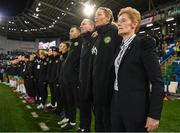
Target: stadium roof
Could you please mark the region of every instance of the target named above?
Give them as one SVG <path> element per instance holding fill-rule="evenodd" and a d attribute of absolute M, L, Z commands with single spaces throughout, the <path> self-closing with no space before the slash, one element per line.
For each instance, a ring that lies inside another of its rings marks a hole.
<path fill-rule="evenodd" d="M 83 10 L 84 6 L 89 2 L 92 4 L 95 4 L 95 9 L 101 6 L 108 7 L 112 9 L 115 16 L 116 16 L 120 9 L 127 6 L 132 6 L 139 10 L 142 14 L 146 12 L 151 9 L 156 9 L 160 6 L 165 5 L 180 1 L 178 0 L 0 0 L 0 34 L 7 37 L 12 39 L 29 40 L 33 40 L 36 38 L 51 38 L 55 37 L 68 38 L 68 31 L 71 25 L 79 25 L 83 18 L 88 18 L 84 15 Z M 90 17 L 93 19 L 93 16 Z"/>

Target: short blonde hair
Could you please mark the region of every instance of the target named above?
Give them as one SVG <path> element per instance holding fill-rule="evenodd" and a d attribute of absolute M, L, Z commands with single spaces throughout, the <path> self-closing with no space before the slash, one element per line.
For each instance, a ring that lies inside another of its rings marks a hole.
<path fill-rule="evenodd" d="M 92 20 L 88 19 L 83 19 L 81 23 L 86 23 L 86 22 L 91 26 L 91 30 L 94 30 L 95 26 L 95 24 Z"/>
<path fill-rule="evenodd" d="M 91 20 L 86 18 L 84 19 L 83 19 L 81 23 L 83 22 L 87 22 L 93 26 L 95 26 L 95 23 Z"/>
<path fill-rule="evenodd" d="M 96 10 L 100 10 L 99 9 L 104 11 L 105 15 L 105 16 L 110 18 L 110 22 L 111 24 L 114 20 L 114 17 L 112 12 L 111 9 L 104 7 L 100 7 Z"/>
<path fill-rule="evenodd" d="M 137 28 L 136 26 L 135 33 L 137 33 L 139 31 L 141 23 L 141 15 L 139 11 L 134 8 L 130 7 L 125 7 L 127 8 L 122 8 L 119 13 L 118 15 L 118 19 L 122 14 L 126 13 L 129 17 L 132 22 L 136 22 L 137 24 Z"/>
<path fill-rule="evenodd" d="M 44 58 L 47 54 L 47 52 L 43 49 L 38 49 L 37 53 L 38 53 L 39 56 L 44 56 Z"/>

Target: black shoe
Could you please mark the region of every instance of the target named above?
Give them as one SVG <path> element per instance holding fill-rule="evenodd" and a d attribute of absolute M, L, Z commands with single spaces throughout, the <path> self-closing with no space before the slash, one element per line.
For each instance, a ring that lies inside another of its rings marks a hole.
<path fill-rule="evenodd" d="M 44 111 L 47 112 L 54 112 L 56 109 L 57 108 L 52 106 L 49 106 L 45 107 Z"/>
<path fill-rule="evenodd" d="M 84 129 L 78 128 L 79 129 L 75 132 L 85 132 L 85 130 Z"/>
<path fill-rule="evenodd" d="M 69 122 L 67 123 L 66 123 L 62 125 L 61 126 L 61 131 L 70 130 L 71 129 L 75 129 L 76 128 L 76 124 L 74 125 L 73 125 Z"/>

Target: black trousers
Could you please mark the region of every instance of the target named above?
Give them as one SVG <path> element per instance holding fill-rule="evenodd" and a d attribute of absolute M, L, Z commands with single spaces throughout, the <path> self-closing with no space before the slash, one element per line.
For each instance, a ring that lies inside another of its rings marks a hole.
<path fill-rule="evenodd" d="M 61 82 L 60 86 L 61 90 L 60 92 L 61 94 L 62 102 L 65 115 L 66 118 L 69 118 L 70 114 L 69 116 L 68 105 L 66 95 L 67 95 L 66 92 L 65 88 L 66 89 L 65 83 L 64 85 L 64 82 Z M 59 102 L 60 102 L 60 101 L 59 100 Z"/>
<path fill-rule="evenodd" d="M 34 79 L 32 78 L 31 77 L 28 81 L 29 90 L 29 94 L 27 94 L 31 97 L 35 98 L 35 90 Z"/>
<path fill-rule="evenodd" d="M 56 86 L 57 88 L 57 113 L 59 116 L 62 112 L 64 108 L 64 101 L 62 93 L 62 89 L 59 85 L 58 82 Z M 57 85 L 58 85 L 58 86 L 57 87 Z"/>
<path fill-rule="evenodd" d="M 42 81 L 39 81 L 39 87 L 41 100 L 40 101 L 44 106 L 47 100 L 48 95 L 47 90 L 47 83 Z"/>
<path fill-rule="evenodd" d="M 51 105 L 54 106 L 55 106 L 55 105 L 57 101 L 57 92 L 56 81 L 52 82 L 49 82 L 49 84 L 51 95 Z"/>
<path fill-rule="evenodd" d="M 116 132 L 147 132 L 147 130 L 145 128 L 146 120 L 139 122 L 135 121 L 137 120 L 131 119 L 131 120 L 126 118 L 125 116 L 120 113 L 122 111 L 120 111 L 122 107 L 123 106 L 119 105 L 118 99 L 119 100 L 118 92 L 115 91 L 113 95 L 111 106 L 111 131 Z"/>
<path fill-rule="evenodd" d="M 25 78 L 24 82 L 26 90 L 26 92 L 28 95 L 29 96 L 34 98 L 35 96 L 35 91 L 34 80 L 30 78 L 26 79 Z"/>
<path fill-rule="evenodd" d="M 111 130 L 110 114 L 110 104 L 105 104 L 107 105 L 96 105 L 95 108 L 95 131 L 98 132 L 110 132 Z"/>
<path fill-rule="evenodd" d="M 91 101 L 83 100 L 84 99 L 80 100 L 80 128 L 85 130 L 85 132 L 90 132 L 91 124 L 91 117 L 92 109 L 92 105 Z"/>
<path fill-rule="evenodd" d="M 26 89 L 26 93 L 30 96 L 30 88 L 31 90 L 30 85 L 29 79 L 24 79 L 24 84 Z"/>
<path fill-rule="evenodd" d="M 35 87 L 35 92 L 36 102 L 38 103 L 39 102 L 40 94 L 39 83 L 39 79 L 35 79 L 34 81 Z"/>
<path fill-rule="evenodd" d="M 71 84 L 73 83 L 67 84 L 63 83 L 63 85 L 62 90 L 63 88 L 64 105 L 65 113 L 66 117 L 70 119 L 70 122 L 75 123 L 76 121 L 76 110 L 77 104 L 76 106 L 77 100 L 76 94 L 77 88 L 77 84 Z"/>

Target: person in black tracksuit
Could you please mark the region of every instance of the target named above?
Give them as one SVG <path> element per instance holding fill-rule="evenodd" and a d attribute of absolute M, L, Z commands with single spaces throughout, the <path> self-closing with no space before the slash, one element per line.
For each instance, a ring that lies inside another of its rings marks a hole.
<path fill-rule="evenodd" d="M 65 94 L 65 89 L 63 89 L 63 77 L 62 79 L 63 75 L 63 68 L 66 58 L 67 57 L 70 45 L 69 42 L 61 42 L 59 46 L 59 50 L 61 54 L 60 57 L 60 62 L 59 64 L 57 74 L 58 72 L 58 83 L 59 87 L 58 89 L 57 104 L 57 110 L 58 110 L 57 112 L 61 117 L 67 121 L 70 120 L 65 117 L 66 116 L 68 116 L 67 111 L 64 111 L 64 110 L 68 110 L 67 106 L 68 104 L 66 102 L 65 96 L 66 92 Z M 59 121 L 58 124 L 60 124 L 60 125 L 64 123 L 64 122 Z M 62 109 L 62 107 L 63 108 L 63 112 Z"/>
<path fill-rule="evenodd" d="M 38 51 L 37 50 L 36 59 L 35 57 L 33 68 L 34 66 L 33 70 L 34 74 L 33 73 L 35 80 L 34 79 L 35 83 L 34 81 L 35 85 L 35 94 L 36 92 L 35 97 L 36 103 L 39 105 L 40 100 L 39 102 L 40 98 L 40 92 L 38 84 L 39 82 L 39 77 L 40 67 L 41 59 L 40 59 Z"/>
<path fill-rule="evenodd" d="M 29 66 L 28 68 L 29 64 L 29 55 L 26 55 L 24 56 L 25 60 L 24 58 L 25 62 L 23 70 L 23 77 L 26 90 L 26 93 L 29 95 L 31 87 L 30 89 L 29 84 L 29 75 L 28 74 L 29 70 Z"/>
<path fill-rule="evenodd" d="M 16 58 L 15 60 L 14 58 L 14 60 L 10 61 L 10 64 L 7 68 L 7 73 L 9 78 L 10 78 L 9 82 L 10 82 L 11 87 L 13 87 L 13 89 L 16 89 L 15 81 L 14 76 L 17 75 L 17 68 L 16 70 L 17 66 L 15 63 Z"/>
<path fill-rule="evenodd" d="M 59 50 L 58 47 L 51 47 L 54 60 L 52 63 L 52 67 L 51 70 L 52 68 L 52 73 L 50 81 L 51 82 L 53 86 L 53 90 L 51 90 L 51 102 L 54 107 L 54 105 L 57 106 L 57 95 L 58 85 L 57 72 L 58 66 L 60 62 L 59 54 Z"/>
<path fill-rule="evenodd" d="M 18 62 L 16 58 L 13 62 L 12 67 L 11 73 L 13 76 L 14 86 L 13 86 L 15 90 L 16 90 L 20 91 L 17 89 L 17 79 L 16 81 L 15 76 L 19 75 L 18 74 L 18 70 L 17 72 L 18 66 Z"/>
<path fill-rule="evenodd" d="M 61 67 L 62 63 L 61 57 L 62 55 L 60 47 L 60 44 L 59 46 L 59 54 L 57 66 L 56 73 L 56 78 L 55 76 L 56 83 L 55 81 L 56 84 L 55 85 L 57 92 L 56 98 L 57 104 L 56 110 L 55 113 L 61 117 L 63 114 L 62 115 L 63 111 L 63 105 L 61 95 L 61 91 L 60 84 L 59 80 Z"/>
<path fill-rule="evenodd" d="M 69 48 L 69 43 L 65 42 L 61 42 L 59 46 L 59 53 L 60 53 L 58 66 L 57 71 L 56 79 L 58 80 L 57 87 L 57 112 L 55 112 L 63 118 L 65 114 L 64 113 L 64 97 L 62 87 L 62 83 L 61 85 L 62 79 L 62 70 L 61 72 L 62 65 L 67 56 Z"/>
<path fill-rule="evenodd" d="M 27 72 L 28 82 L 28 86 L 27 90 L 29 90 L 28 94 L 29 98 L 28 100 L 30 103 L 34 103 L 35 97 L 35 93 L 34 78 L 34 74 L 33 70 L 34 62 L 34 55 L 30 55 L 30 59 L 27 67 Z"/>
<path fill-rule="evenodd" d="M 63 73 L 62 75 L 63 83 L 62 82 L 63 86 L 62 89 L 64 89 L 65 93 L 65 101 L 66 99 L 65 106 L 68 108 L 65 108 L 65 113 L 67 118 L 69 118 L 69 123 L 66 123 L 60 126 L 64 129 L 69 128 L 74 128 L 76 124 L 76 108 L 78 104 L 78 97 L 79 93 L 78 89 L 79 83 L 79 67 L 80 59 L 81 47 L 82 41 L 80 37 L 80 31 L 79 27 L 75 26 L 72 26 L 70 30 L 70 38 L 72 43 L 70 47 L 70 50 L 66 59 L 63 65 L 62 69 Z"/>
<path fill-rule="evenodd" d="M 56 100 L 53 98 L 55 98 L 54 93 L 54 84 L 53 83 L 54 79 L 53 78 L 55 77 L 52 76 L 53 72 L 53 67 L 52 69 L 53 65 L 53 64 L 55 60 L 54 55 L 53 57 L 51 46 L 50 49 L 48 51 L 48 55 L 47 59 L 48 63 L 47 69 L 47 73 L 46 77 L 49 85 L 51 96 L 51 103 L 47 106 L 46 111 L 48 111 L 46 112 L 51 111 L 56 109 Z"/>
<path fill-rule="evenodd" d="M 19 80 L 18 78 L 20 93 L 21 93 L 20 96 L 22 96 L 26 94 L 26 89 L 24 83 L 24 75 L 26 64 L 25 60 L 23 59 L 25 59 L 24 56 L 19 56 L 19 61 L 18 65 L 19 63 L 18 68 L 18 74 Z"/>
<path fill-rule="evenodd" d="M 110 106 L 112 94 L 112 88 L 109 87 L 110 83 L 111 85 L 111 80 L 109 79 L 110 75 L 110 70 L 116 48 L 120 45 L 120 38 L 119 40 L 117 25 L 116 27 L 113 23 L 112 25 L 113 18 L 112 11 L 108 8 L 101 7 L 97 9 L 95 16 L 95 20 L 96 28 L 98 35 L 91 52 L 92 52 L 91 58 L 90 61 L 90 72 L 88 84 L 88 89 L 92 89 L 95 113 L 95 131 L 99 132 L 103 132 L 104 131 L 108 132 L 111 130 L 110 117 Z"/>
<path fill-rule="evenodd" d="M 39 90 L 40 94 L 40 99 L 41 97 L 40 104 L 36 107 L 39 109 L 43 109 L 45 105 L 47 98 L 47 78 L 46 80 L 47 67 L 46 54 L 45 49 L 44 51 L 43 49 L 39 51 L 40 58 L 41 60 L 40 65 L 39 78 L 38 87 L 40 91 Z"/>
<path fill-rule="evenodd" d="M 88 19 L 84 19 L 81 23 L 81 27 L 80 25 L 81 30 L 82 44 L 80 59 L 80 70 L 79 74 L 80 88 L 80 128 L 79 132 L 80 131 L 90 132 L 91 122 L 92 105 L 92 101 L 89 97 L 85 97 L 88 95 L 85 95 L 87 87 L 88 77 L 88 73 L 87 73 L 89 69 L 89 57 L 91 53 L 92 43 L 93 45 L 93 40 L 92 36 L 91 36 L 94 30 L 94 22 Z"/>

